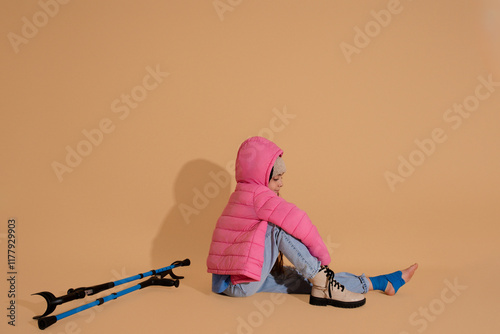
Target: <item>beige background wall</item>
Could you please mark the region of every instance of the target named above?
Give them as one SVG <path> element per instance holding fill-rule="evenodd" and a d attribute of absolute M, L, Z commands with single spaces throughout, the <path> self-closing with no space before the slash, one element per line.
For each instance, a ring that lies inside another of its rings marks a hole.
<path fill-rule="evenodd" d="M 499 0 L 469 1 L 230 1 L 4 1 L 0 2 L 1 62 L 1 202 L 1 268 L 7 277 L 8 219 L 16 219 L 16 327 L 7 325 L 9 283 L 1 279 L 1 332 L 16 333 L 39 332 L 31 317 L 44 311 L 43 299 L 29 294 L 46 290 L 62 296 L 68 288 L 96 284 L 143 272 L 189 256 L 193 265 L 177 271 L 187 276 L 179 288 L 150 288 L 63 320 L 45 331 L 51 333 L 105 333 L 155 330 L 182 333 L 288 333 L 342 330 L 352 333 L 496 333 L 500 328 L 497 313 L 499 262 L 498 229 L 499 213 L 500 7 Z M 417 262 L 421 265 L 413 281 L 393 297 L 371 292 L 365 307 L 355 310 L 311 307 L 306 296 L 281 296 L 264 294 L 244 299 L 228 299 L 210 293 L 210 275 L 205 273 L 205 260 L 213 227 L 235 184 L 231 167 L 240 143 L 254 134 L 270 138 L 283 148 L 288 169 L 283 196 L 308 212 L 332 251 L 333 270 L 372 274 L 390 272 Z M 79 301 L 59 307 L 55 314 L 84 303 Z"/>

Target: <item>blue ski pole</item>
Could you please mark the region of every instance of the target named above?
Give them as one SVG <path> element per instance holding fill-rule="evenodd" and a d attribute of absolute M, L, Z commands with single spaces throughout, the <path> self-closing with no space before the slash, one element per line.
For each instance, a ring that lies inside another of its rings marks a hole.
<path fill-rule="evenodd" d="M 106 302 L 117 298 L 124 295 L 151 285 L 173 286 L 178 287 L 179 283 L 178 279 L 182 279 L 184 277 L 173 274 L 172 269 L 181 266 L 190 266 L 190 260 L 186 259 L 182 261 L 177 261 L 166 267 L 139 274 L 120 280 L 86 288 L 70 289 L 67 295 L 56 298 L 51 292 L 44 292 L 36 293 L 46 299 L 48 305 L 46 311 L 43 315 L 32 317 L 38 320 L 39 329 L 44 329 L 61 319 L 95 306 L 100 305 Z M 120 285 L 149 276 L 154 276 L 149 279 L 139 284 L 102 298 L 100 298 L 95 301 L 81 306 L 55 316 L 44 317 L 54 311 L 56 306 L 75 299 L 80 299 L 114 287 Z M 176 281 L 162 278 L 168 274 L 172 276 Z M 161 278 L 155 277 L 159 274 Z"/>

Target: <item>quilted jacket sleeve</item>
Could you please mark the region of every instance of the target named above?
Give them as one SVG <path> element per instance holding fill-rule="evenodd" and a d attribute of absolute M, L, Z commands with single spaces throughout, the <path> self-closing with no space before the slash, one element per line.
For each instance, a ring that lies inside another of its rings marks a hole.
<path fill-rule="evenodd" d="M 305 212 L 293 204 L 276 195 L 274 192 L 266 187 L 259 187 L 254 194 L 254 204 L 257 216 L 261 220 L 268 221 L 278 226 L 291 235 L 300 240 L 308 249 L 312 255 L 319 259 L 322 265 L 328 265 L 331 260 L 328 250 L 321 237 L 315 225 L 313 225 L 310 219 Z"/>

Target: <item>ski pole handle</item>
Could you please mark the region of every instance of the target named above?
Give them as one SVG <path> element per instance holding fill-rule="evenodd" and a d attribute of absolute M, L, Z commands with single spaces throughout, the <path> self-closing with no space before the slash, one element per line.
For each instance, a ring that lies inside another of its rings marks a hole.
<path fill-rule="evenodd" d="M 178 261 L 178 266 L 189 266 L 191 264 L 189 259 L 187 257 L 187 259 L 180 261 Z M 173 263 L 176 264 L 176 262 Z"/>

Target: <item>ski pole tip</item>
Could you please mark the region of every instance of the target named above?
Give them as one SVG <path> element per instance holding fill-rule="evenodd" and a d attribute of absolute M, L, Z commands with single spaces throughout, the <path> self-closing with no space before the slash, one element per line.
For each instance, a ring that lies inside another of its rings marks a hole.
<path fill-rule="evenodd" d="M 55 323 L 57 322 L 57 317 L 55 316 L 51 316 L 47 317 L 38 319 L 38 326 L 40 330 L 43 330 Z"/>

